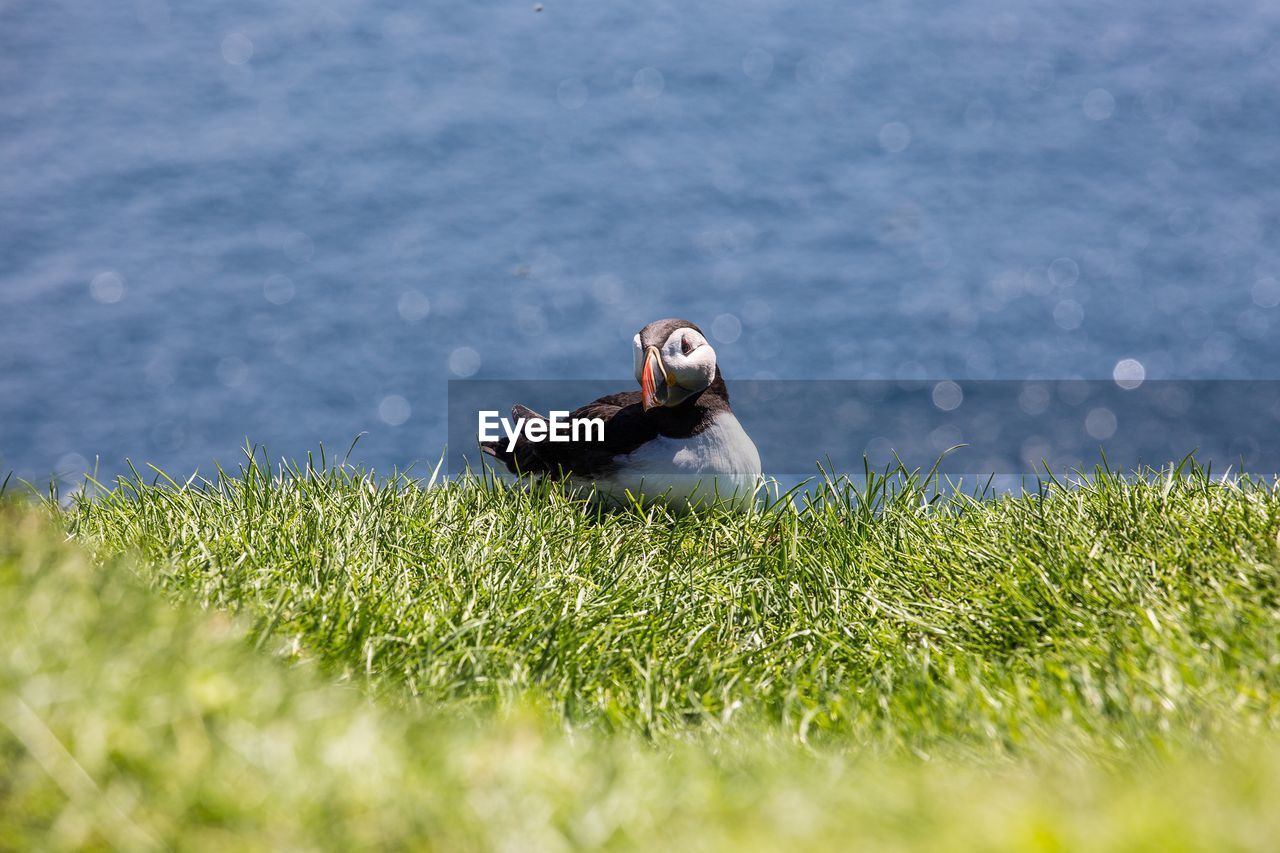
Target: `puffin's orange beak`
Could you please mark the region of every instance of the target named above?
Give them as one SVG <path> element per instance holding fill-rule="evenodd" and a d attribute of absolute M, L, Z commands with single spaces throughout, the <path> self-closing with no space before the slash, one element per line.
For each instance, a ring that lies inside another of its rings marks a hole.
<path fill-rule="evenodd" d="M 645 411 L 662 406 L 662 397 L 665 397 L 666 386 L 670 384 L 669 378 L 663 365 L 656 346 L 649 346 L 646 351 L 646 356 L 641 376 L 642 406 Z M 657 378 L 661 375 L 661 383 Z"/>

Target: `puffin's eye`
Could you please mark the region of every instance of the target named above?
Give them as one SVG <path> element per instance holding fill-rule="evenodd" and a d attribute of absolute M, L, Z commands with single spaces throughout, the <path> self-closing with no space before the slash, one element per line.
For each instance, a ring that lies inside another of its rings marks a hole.
<path fill-rule="evenodd" d="M 690 354 L 695 348 L 691 340 L 687 335 L 682 338 L 682 353 L 686 355 Z"/>

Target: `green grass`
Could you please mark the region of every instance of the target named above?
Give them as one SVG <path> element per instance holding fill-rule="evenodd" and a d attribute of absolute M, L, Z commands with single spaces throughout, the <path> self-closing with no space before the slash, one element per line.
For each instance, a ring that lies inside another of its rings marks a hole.
<path fill-rule="evenodd" d="M 335 847 L 357 844 L 555 848 L 681 844 L 706 848 L 820 846 L 855 840 L 879 847 L 1265 849 L 1280 832 L 1280 546 L 1280 493 L 1271 483 L 1211 479 L 1198 469 L 1134 479 L 1109 475 L 1016 498 L 968 499 L 901 472 L 863 484 L 830 481 L 805 508 L 671 517 L 656 509 L 597 516 L 550 488 L 523 490 L 472 481 L 427 487 L 402 478 L 378 481 L 348 467 L 269 469 L 257 461 L 212 483 L 178 484 L 135 477 L 63 510 L 8 508 L 0 521 L 0 848 L 50 837 L 58 846 Z"/>

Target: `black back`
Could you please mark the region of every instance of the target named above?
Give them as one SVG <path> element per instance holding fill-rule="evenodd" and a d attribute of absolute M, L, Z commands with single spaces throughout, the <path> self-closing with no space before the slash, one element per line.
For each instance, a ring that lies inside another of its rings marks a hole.
<path fill-rule="evenodd" d="M 644 412 L 639 391 L 620 392 L 600 398 L 573 411 L 569 418 L 601 418 L 604 422 L 604 441 L 529 442 L 521 432 L 513 451 L 507 451 L 505 439 L 481 444 L 483 451 L 503 462 L 512 473 L 548 475 L 557 478 L 572 475 L 589 478 L 607 475 L 613 471 L 617 460 L 657 437 L 689 438 L 708 428 L 720 413 L 730 411 L 726 386 L 717 366 L 714 380 L 709 387 L 671 408 L 661 407 Z M 513 418 L 543 417 L 518 404 L 512 410 Z"/>

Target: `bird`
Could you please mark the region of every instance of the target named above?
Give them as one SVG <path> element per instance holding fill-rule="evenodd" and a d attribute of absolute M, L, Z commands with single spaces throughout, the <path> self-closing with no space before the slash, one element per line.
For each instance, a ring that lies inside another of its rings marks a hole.
<path fill-rule="evenodd" d="M 587 492 L 594 501 L 612 506 L 661 503 L 679 512 L 714 503 L 738 510 L 751 507 L 763 478 L 759 452 L 730 407 L 727 387 L 718 365 L 715 350 L 697 325 L 687 320 L 670 318 L 647 323 L 632 339 L 633 371 L 640 389 L 609 394 L 570 412 L 569 421 L 598 418 L 603 421 L 603 436 L 582 436 L 570 441 L 531 441 L 523 431 L 513 442 L 480 441 L 482 451 L 503 464 L 511 474 L 567 481 L 574 492 Z M 510 411 L 515 421 L 548 420 L 545 416 L 517 403 Z"/>

